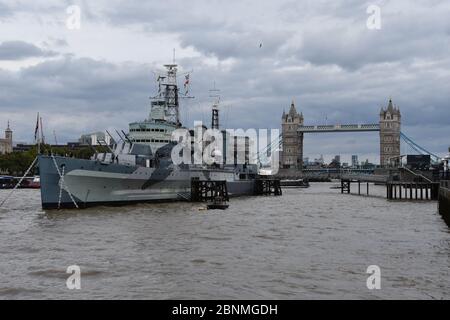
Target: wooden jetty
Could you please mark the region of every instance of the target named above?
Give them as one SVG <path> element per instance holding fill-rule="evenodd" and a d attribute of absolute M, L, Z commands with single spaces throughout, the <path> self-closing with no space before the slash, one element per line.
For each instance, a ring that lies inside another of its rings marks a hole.
<path fill-rule="evenodd" d="M 280 183 L 281 187 L 298 188 L 309 188 L 310 186 L 308 181 L 303 179 L 287 179 L 285 180 L 280 180 Z"/>
<path fill-rule="evenodd" d="M 358 195 L 361 195 L 361 185 L 362 183 L 366 184 L 366 194 L 369 195 L 369 184 L 372 183 L 381 184 L 386 186 L 386 199 L 391 200 L 438 200 L 439 194 L 439 182 L 434 182 L 424 177 L 418 181 L 393 181 L 392 177 L 385 175 L 344 175 L 341 179 L 341 193 L 351 194 L 351 187 L 352 183 L 358 183 Z"/>
<path fill-rule="evenodd" d="M 387 199 L 392 200 L 438 200 L 439 190 L 439 182 L 388 182 L 386 186 L 387 195 Z"/>
<path fill-rule="evenodd" d="M 215 181 L 211 180 L 203 180 L 191 179 L 191 195 L 190 200 L 193 202 L 213 202 L 219 198 L 225 201 L 229 201 L 229 198 L 226 181 L 224 180 Z"/>
<path fill-rule="evenodd" d="M 225 208 L 229 206 L 226 204 L 229 200 L 229 196 L 227 186 L 227 182 L 224 180 L 207 180 L 191 179 L 191 192 L 180 193 L 179 196 L 182 199 L 193 202 L 209 202 L 209 208 L 216 208 L 221 207 Z M 268 178 L 256 178 L 254 186 L 254 195 L 258 196 L 261 195 L 270 195 L 281 196 L 282 192 L 280 183 L 280 179 Z"/>

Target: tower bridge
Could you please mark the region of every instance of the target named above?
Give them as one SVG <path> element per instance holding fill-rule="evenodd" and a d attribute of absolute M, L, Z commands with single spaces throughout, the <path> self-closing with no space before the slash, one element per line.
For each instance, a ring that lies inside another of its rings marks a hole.
<path fill-rule="evenodd" d="M 392 165 L 399 165 L 400 157 L 401 119 L 400 109 L 394 105 L 390 99 L 387 108 L 382 107 L 379 114 L 379 122 L 368 124 L 346 124 L 324 125 L 304 125 L 304 118 L 302 113 L 298 113 L 293 102 L 288 113 L 283 112 L 282 119 L 282 151 L 280 159 L 281 163 L 281 168 L 288 169 L 301 169 L 303 166 L 303 157 L 304 135 L 307 133 L 327 133 L 350 132 L 379 132 L 380 142 L 380 164 L 384 167 Z"/>
<path fill-rule="evenodd" d="M 302 133 L 308 133 L 329 132 L 361 132 L 380 131 L 380 124 L 346 124 L 342 125 L 338 124 L 336 125 L 328 125 L 306 126 L 299 126 L 297 132 Z"/>

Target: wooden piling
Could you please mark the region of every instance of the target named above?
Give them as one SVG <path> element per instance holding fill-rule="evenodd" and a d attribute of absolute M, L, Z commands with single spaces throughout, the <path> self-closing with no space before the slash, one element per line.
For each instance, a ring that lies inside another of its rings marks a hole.
<path fill-rule="evenodd" d="M 256 179 L 255 182 L 255 195 L 271 195 L 280 196 L 282 195 L 282 191 L 280 181 L 279 179 Z"/>
<path fill-rule="evenodd" d="M 192 179 L 191 182 L 191 201 L 195 202 L 199 202 L 212 201 L 218 197 L 220 197 L 225 201 L 229 201 L 229 198 L 226 181 L 224 180 L 217 181 L 209 180 L 204 180 Z"/>

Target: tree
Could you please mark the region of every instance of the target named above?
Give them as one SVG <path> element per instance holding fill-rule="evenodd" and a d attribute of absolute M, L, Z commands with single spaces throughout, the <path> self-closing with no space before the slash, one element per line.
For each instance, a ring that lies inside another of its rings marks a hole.
<path fill-rule="evenodd" d="M 17 151 L 4 155 L 0 155 L 0 172 L 4 172 L 10 175 L 22 176 L 33 162 L 37 155 L 37 147 L 34 147 L 27 151 Z M 88 146 L 73 148 L 66 146 L 51 147 L 50 145 L 41 145 L 41 154 L 50 155 L 63 156 L 84 159 L 89 159 L 94 153 L 94 149 Z M 107 148 L 101 146 L 96 148 L 98 152 L 108 152 Z M 35 175 L 38 173 L 37 166 L 36 166 L 30 171 L 30 175 Z"/>

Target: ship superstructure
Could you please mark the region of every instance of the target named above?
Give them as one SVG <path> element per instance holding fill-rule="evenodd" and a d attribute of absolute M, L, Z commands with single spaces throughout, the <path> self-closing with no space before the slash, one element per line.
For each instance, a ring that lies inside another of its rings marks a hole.
<path fill-rule="evenodd" d="M 135 122 L 129 124 L 129 136 L 132 141 L 136 143 L 145 144 L 151 146 L 152 150 L 155 151 L 166 144 L 170 142 L 172 133 L 176 129 L 181 127 L 179 112 L 179 104 L 180 96 L 183 98 L 193 98 L 187 94 L 187 89 L 189 85 L 189 74 L 185 74 L 185 81 L 184 86 L 185 90 L 185 94 L 180 94 L 177 82 L 177 74 L 178 68 L 177 64 L 173 63 L 164 65 L 165 72 L 157 75 L 158 92 L 155 96 L 151 97 L 151 109 L 148 118 L 143 121 Z"/>

